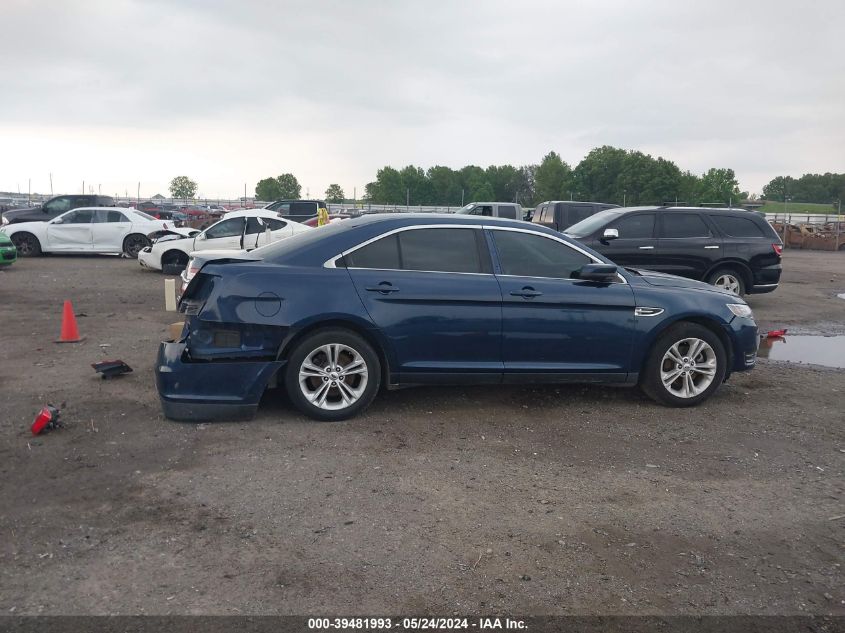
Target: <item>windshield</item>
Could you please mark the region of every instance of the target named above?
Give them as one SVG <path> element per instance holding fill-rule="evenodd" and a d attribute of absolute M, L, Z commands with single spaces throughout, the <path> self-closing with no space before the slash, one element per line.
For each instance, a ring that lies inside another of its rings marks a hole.
<path fill-rule="evenodd" d="M 476 205 L 475 203 L 471 203 L 466 205 L 460 209 L 455 213 L 460 214 L 471 214 L 474 209 L 475 209 Z"/>
<path fill-rule="evenodd" d="M 599 212 L 576 223 L 566 229 L 565 234 L 575 238 L 582 238 L 591 235 L 597 230 L 621 214 L 618 210 L 614 209 Z"/>

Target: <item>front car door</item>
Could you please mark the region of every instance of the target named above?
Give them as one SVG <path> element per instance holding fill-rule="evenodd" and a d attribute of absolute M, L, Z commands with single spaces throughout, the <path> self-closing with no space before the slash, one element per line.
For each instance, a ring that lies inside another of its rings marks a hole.
<path fill-rule="evenodd" d="M 48 246 L 50 251 L 90 252 L 93 248 L 92 224 L 96 210 L 83 208 L 71 211 L 49 222 L 46 229 Z"/>
<path fill-rule="evenodd" d="M 702 279 L 714 260 L 718 259 L 718 252 L 721 248 L 721 238 L 717 237 L 701 213 L 668 211 L 659 214 L 659 237 L 654 269 L 663 272 L 698 280 Z"/>
<path fill-rule="evenodd" d="M 589 245 L 615 263 L 621 266 L 649 269 L 655 269 L 656 262 L 655 255 L 658 244 L 655 234 L 656 216 L 654 212 L 644 212 L 640 213 L 627 213 L 613 220 L 593 236 L 593 240 Z M 610 240 L 602 240 L 605 229 L 616 229 L 618 233 L 618 238 Z"/>
<path fill-rule="evenodd" d="M 584 251 L 553 236 L 523 230 L 488 227 L 496 252 L 496 274 L 502 291 L 502 352 L 506 382 L 589 380 L 625 381 L 630 370 L 635 301 L 633 292 L 622 276 L 610 284 L 578 280 L 576 272 L 584 265 L 598 262 Z"/>
<path fill-rule="evenodd" d="M 500 382 L 502 373 L 501 352 L 501 294 L 492 268 L 482 226 L 464 227 L 451 225 L 437 227 L 425 226 L 400 229 L 347 252 L 343 260 L 370 317 L 386 337 L 393 352 L 402 383 L 471 382 Z"/>
<path fill-rule="evenodd" d="M 92 250 L 96 252 L 119 252 L 123 250 L 123 240 L 129 233 L 132 227 L 132 223 L 123 211 L 115 210 L 109 210 L 99 209 L 95 211 L 92 227 Z"/>
<path fill-rule="evenodd" d="M 207 250 L 218 249 L 227 250 L 232 249 L 237 250 L 241 249 L 242 240 L 244 231 L 245 217 L 238 217 L 236 218 L 228 218 L 220 221 L 208 228 L 195 238 L 194 243 L 194 250 Z"/>

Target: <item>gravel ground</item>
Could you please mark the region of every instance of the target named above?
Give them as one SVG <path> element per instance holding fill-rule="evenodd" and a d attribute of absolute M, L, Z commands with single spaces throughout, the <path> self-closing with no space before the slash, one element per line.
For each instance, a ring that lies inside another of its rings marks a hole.
<path fill-rule="evenodd" d="M 320 425 L 295 413 L 282 392 L 268 393 L 255 421 L 190 425 L 163 419 L 155 391 L 152 366 L 158 342 L 175 316 L 163 310 L 163 278 L 123 258 L 54 256 L 20 261 L 0 275 L 2 337 L 0 447 L 0 613 L 31 614 L 645 614 L 845 614 L 843 571 L 845 431 L 845 371 L 761 361 L 755 372 L 734 376 L 706 406 L 680 411 L 658 407 L 634 390 L 588 387 L 418 388 L 382 394 L 366 414 L 346 423 Z M 773 294 L 749 298 L 762 328 L 845 334 L 845 253 L 786 251 L 783 285 Z M 34 439 L 27 430 L 37 409 L 46 402 L 63 403 L 67 428 Z M 64 298 L 73 300 L 85 343 L 55 345 Z M 121 357 L 135 372 L 113 381 L 98 380 L 89 363 Z"/>

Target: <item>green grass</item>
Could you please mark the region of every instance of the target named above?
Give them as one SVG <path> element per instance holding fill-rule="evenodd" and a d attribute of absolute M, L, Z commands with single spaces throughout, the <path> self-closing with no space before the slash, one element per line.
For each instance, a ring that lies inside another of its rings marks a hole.
<path fill-rule="evenodd" d="M 759 210 L 765 213 L 775 213 L 782 214 L 785 212 L 798 214 L 803 213 L 835 215 L 838 211 L 830 204 L 804 203 L 789 201 L 786 206 L 783 202 L 777 202 L 767 201 Z"/>

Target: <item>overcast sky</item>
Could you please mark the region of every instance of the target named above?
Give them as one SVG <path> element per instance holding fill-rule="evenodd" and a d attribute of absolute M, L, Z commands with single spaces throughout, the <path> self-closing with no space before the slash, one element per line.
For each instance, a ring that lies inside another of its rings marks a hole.
<path fill-rule="evenodd" d="M 49 192 L 52 171 L 54 193 L 80 192 L 83 180 L 108 194 L 134 192 L 140 180 L 142 197 L 166 192 L 171 177 L 184 174 L 197 181 L 203 197 L 237 197 L 264 177 L 292 171 L 312 197 L 320 196 L 333 181 L 359 197 L 380 166 L 529 164 L 555 149 L 573 166 L 593 147 L 608 144 L 661 156 L 697 173 L 712 167 L 733 167 L 743 189 L 757 193 L 773 176 L 845 170 L 845 1 L 715 0 L 539 2 L 519 1 L 441 2 L 434 0 L 305 2 L 185 0 L 138 1 L 114 0 L 0 0 L 0 190 L 25 191 L 30 177 L 33 191 Z"/>

